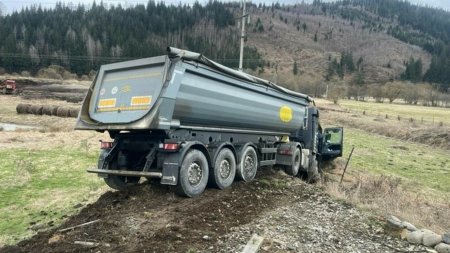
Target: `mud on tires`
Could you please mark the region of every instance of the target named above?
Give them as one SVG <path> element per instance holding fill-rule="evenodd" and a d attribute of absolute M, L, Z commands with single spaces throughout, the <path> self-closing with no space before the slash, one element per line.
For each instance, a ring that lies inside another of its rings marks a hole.
<path fill-rule="evenodd" d="M 108 177 L 103 179 L 105 182 L 110 188 L 121 191 L 126 190 L 129 186 L 137 184 L 140 180 L 140 177 L 129 177 L 114 175 L 108 175 Z M 100 155 L 98 164 L 98 168 L 101 169 L 100 167 L 102 163 L 101 164 L 101 159 L 102 159 L 108 154 L 109 150 L 102 150 L 102 152 Z M 109 162 L 107 169 L 116 170 L 118 166 L 117 165 L 117 161 L 113 160 L 110 164 Z"/>
<path fill-rule="evenodd" d="M 140 178 L 138 177 L 129 177 L 113 175 L 108 175 L 108 178 L 104 178 L 105 183 L 111 188 L 117 190 L 122 191 L 127 189 L 128 187 L 136 184 L 139 183 Z"/>
<path fill-rule="evenodd" d="M 205 189 L 208 182 L 209 171 L 207 158 L 205 156 L 201 151 L 193 149 L 193 150 L 188 151 L 184 158 L 180 168 L 178 181 L 177 188 L 177 194 L 188 197 L 195 197 L 201 194 Z"/>
<path fill-rule="evenodd" d="M 235 177 L 236 171 L 236 160 L 232 151 L 227 148 L 223 148 L 218 154 L 214 163 L 214 167 L 210 169 L 209 181 L 209 185 L 222 189 L 229 187 L 233 182 Z"/>
<path fill-rule="evenodd" d="M 321 180 L 321 175 L 319 169 L 319 165 L 316 157 L 314 157 L 311 162 L 309 167 L 307 171 L 307 175 L 308 177 L 307 181 L 310 183 L 315 183 Z"/>
<path fill-rule="evenodd" d="M 255 177 L 257 172 L 258 164 L 258 159 L 256 151 L 253 147 L 249 146 L 247 146 L 242 153 L 242 155 L 239 167 L 237 170 L 237 174 L 239 178 L 246 182 L 248 182 L 252 181 Z"/>
<path fill-rule="evenodd" d="M 301 153 L 300 149 L 296 148 L 294 153 L 292 157 L 292 165 L 284 166 L 285 172 L 289 175 L 294 176 L 298 175 L 300 169 L 301 163 Z"/>

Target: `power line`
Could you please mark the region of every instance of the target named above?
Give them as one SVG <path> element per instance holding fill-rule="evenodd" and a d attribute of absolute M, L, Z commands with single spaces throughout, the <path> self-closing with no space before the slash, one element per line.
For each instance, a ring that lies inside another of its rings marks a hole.
<path fill-rule="evenodd" d="M 0 57 L 20 58 L 25 59 L 23 58 L 30 59 L 44 59 L 67 60 L 84 60 L 88 61 L 95 60 L 129 60 L 138 59 L 144 57 L 126 57 L 120 56 L 116 57 L 110 56 L 111 57 L 105 56 L 97 56 L 77 55 L 79 56 L 71 55 L 47 55 L 43 54 L 30 56 L 29 54 L 7 53 L 0 53 Z M 219 61 L 224 61 L 228 62 L 239 61 L 239 58 L 213 58 L 210 60 Z M 246 58 L 243 62 L 260 62 L 265 61 L 264 59 Z M 293 60 L 285 60 L 275 59 L 274 62 L 281 63 L 293 63 Z"/>

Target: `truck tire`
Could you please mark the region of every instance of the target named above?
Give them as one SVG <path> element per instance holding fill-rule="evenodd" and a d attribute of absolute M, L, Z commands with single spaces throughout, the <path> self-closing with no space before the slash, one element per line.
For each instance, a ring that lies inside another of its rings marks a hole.
<path fill-rule="evenodd" d="M 184 158 L 180 168 L 178 181 L 177 188 L 177 193 L 183 196 L 190 197 L 195 197 L 201 194 L 205 189 L 208 182 L 208 175 L 209 173 L 208 162 L 205 156 L 201 151 L 193 149 L 193 150 L 188 151 Z"/>
<path fill-rule="evenodd" d="M 256 151 L 253 147 L 249 146 L 247 146 L 243 152 L 241 158 L 240 165 L 237 171 L 237 174 L 239 178 L 246 182 L 250 182 L 251 181 L 255 178 L 258 166 L 258 159 Z"/>
<path fill-rule="evenodd" d="M 140 178 L 138 177 L 129 177 L 113 175 L 108 175 L 108 178 L 104 178 L 105 183 L 111 188 L 117 190 L 121 191 L 126 190 L 129 186 L 134 185 L 135 185 L 139 182 Z"/>
<path fill-rule="evenodd" d="M 126 190 L 129 186 L 137 184 L 140 180 L 140 177 L 129 177 L 114 175 L 108 175 L 108 177 L 103 179 L 105 182 L 110 188 L 121 191 Z M 116 170 L 117 168 L 117 161 L 115 160 L 109 164 L 107 169 Z M 103 150 L 101 151 L 106 153 L 101 153 L 100 155 L 101 159 L 103 155 L 103 157 L 109 152 L 107 150 Z M 99 160 L 99 164 L 100 166 L 100 162 Z"/>
<path fill-rule="evenodd" d="M 301 153 L 300 149 L 296 148 L 296 149 L 292 156 L 292 165 L 284 166 L 285 171 L 288 175 L 295 176 L 299 173 L 299 171 L 301 164 Z"/>
<path fill-rule="evenodd" d="M 321 180 L 321 175 L 319 172 L 319 168 L 317 158 L 314 156 L 309 167 L 307 171 L 308 178 L 308 182 L 311 183 L 315 183 Z"/>
<path fill-rule="evenodd" d="M 236 160 L 232 151 L 227 148 L 223 148 L 218 154 L 214 163 L 214 167 L 210 168 L 209 183 L 212 186 L 222 189 L 229 187 L 233 182 L 235 177 L 236 171 Z"/>

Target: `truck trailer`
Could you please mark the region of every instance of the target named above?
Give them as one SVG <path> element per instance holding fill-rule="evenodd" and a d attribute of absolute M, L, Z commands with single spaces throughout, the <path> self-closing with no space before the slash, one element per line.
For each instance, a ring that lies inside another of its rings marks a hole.
<path fill-rule="evenodd" d="M 101 141 L 101 150 L 97 167 L 87 170 L 103 178 L 109 187 L 120 190 L 137 183 L 142 177 L 159 180 L 161 184 L 176 186 L 177 193 L 189 197 L 199 196 L 209 186 L 223 189 L 231 186 L 234 180 L 253 181 L 259 167 L 277 165 L 293 176 L 305 174 L 310 182 L 319 179 L 319 163 L 342 156 L 343 128 L 322 129 L 319 120 L 319 112 L 310 96 L 289 90 L 273 83 L 245 73 L 237 71 L 210 60 L 201 54 L 169 47 L 167 55 L 110 64 L 101 66 L 83 102 L 75 128 L 81 130 L 107 131 L 113 141 Z"/>

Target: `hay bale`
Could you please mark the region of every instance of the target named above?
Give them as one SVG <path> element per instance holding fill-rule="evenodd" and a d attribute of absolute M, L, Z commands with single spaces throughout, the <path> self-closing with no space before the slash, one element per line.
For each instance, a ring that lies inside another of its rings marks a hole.
<path fill-rule="evenodd" d="M 53 116 L 57 116 L 57 111 L 59 107 L 60 106 L 53 106 L 52 108 L 51 115 Z"/>
<path fill-rule="evenodd" d="M 76 108 L 72 108 L 70 109 L 69 110 L 69 117 L 74 117 L 74 118 L 78 117 L 79 111 L 80 110 Z"/>
<path fill-rule="evenodd" d="M 27 112 L 26 113 L 30 114 L 34 114 L 33 113 L 32 109 L 33 105 L 31 105 L 27 107 Z"/>
<path fill-rule="evenodd" d="M 57 115 L 59 117 L 68 117 L 69 115 L 69 109 L 64 107 L 59 107 L 57 110 L 56 116 Z"/>
<path fill-rule="evenodd" d="M 29 104 L 18 104 L 16 107 L 16 112 L 19 114 L 27 114 L 29 109 L 30 106 L 31 108 L 31 105 Z"/>
<path fill-rule="evenodd" d="M 51 116 L 52 114 L 53 106 L 47 105 L 45 106 L 43 106 L 43 115 L 47 115 Z"/>
<path fill-rule="evenodd" d="M 37 105 L 33 105 L 32 104 L 31 109 L 32 114 L 38 115 L 42 115 L 43 113 L 43 106 Z"/>

